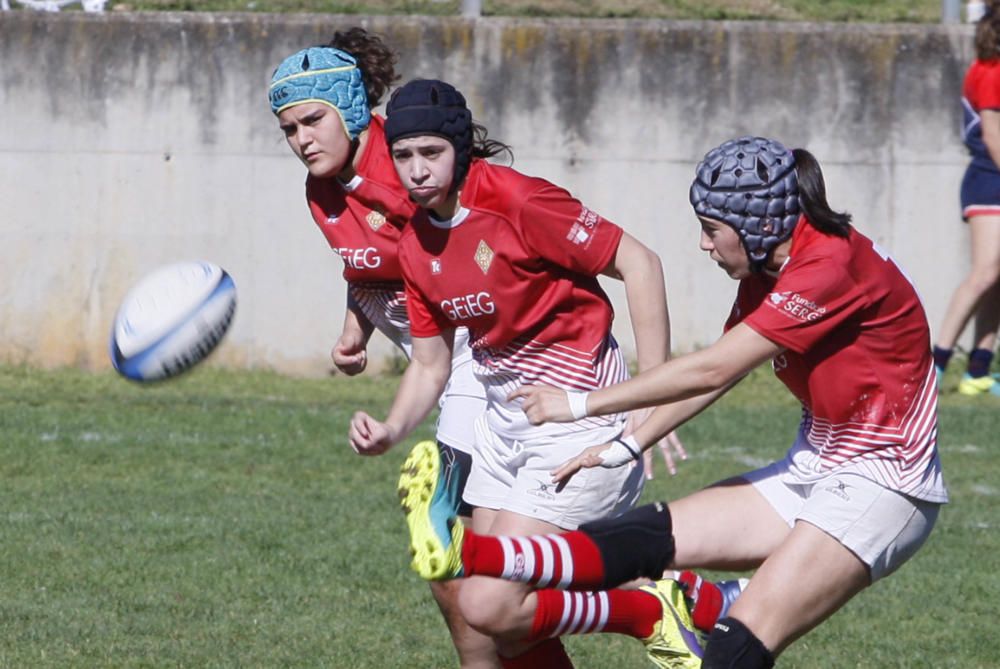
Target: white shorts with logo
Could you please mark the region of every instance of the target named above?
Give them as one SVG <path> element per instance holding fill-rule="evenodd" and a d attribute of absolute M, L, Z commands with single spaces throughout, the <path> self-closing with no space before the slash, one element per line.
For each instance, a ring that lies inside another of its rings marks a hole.
<path fill-rule="evenodd" d="M 551 523 L 565 530 L 573 530 L 583 523 L 620 514 L 633 507 L 638 500 L 644 484 L 642 462 L 613 469 L 595 468 L 579 470 L 560 491 L 550 478 L 553 470 L 588 447 L 609 442 L 621 434 L 622 425 L 613 426 L 535 440 L 515 440 L 506 438 L 491 432 L 484 414 L 475 423 L 477 441 L 472 470 L 465 489 L 465 501 L 476 507 L 510 511 Z"/>
<path fill-rule="evenodd" d="M 808 522 L 833 537 L 868 565 L 872 582 L 890 574 L 916 553 L 926 540 L 934 526 L 941 505 L 911 497 L 885 487 L 856 473 L 834 472 L 823 478 L 808 481 L 797 477 L 786 459 L 743 475 L 791 527 L 798 521 Z"/>

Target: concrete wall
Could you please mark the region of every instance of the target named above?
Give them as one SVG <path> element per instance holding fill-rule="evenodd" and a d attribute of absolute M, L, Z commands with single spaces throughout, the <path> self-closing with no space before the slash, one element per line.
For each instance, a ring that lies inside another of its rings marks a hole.
<path fill-rule="evenodd" d="M 180 258 L 208 258 L 230 270 L 239 287 L 236 323 L 213 364 L 272 368 L 289 373 L 323 373 L 345 307 L 339 264 L 310 220 L 303 199 L 304 170 L 288 151 L 266 104 L 266 85 L 277 62 L 297 48 L 325 41 L 334 29 L 360 24 L 385 35 L 401 54 L 402 77 L 439 76 L 463 89 L 478 119 L 516 150 L 515 168 L 558 182 L 658 251 L 665 262 L 676 350 L 686 351 L 714 340 L 736 286 L 697 250 L 698 227 L 685 200 L 695 164 L 709 147 L 744 132 L 769 135 L 812 150 L 825 166 L 831 203 L 854 214 L 857 227 L 890 249 L 915 280 L 935 326 L 967 262 L 967 232 L 959 222 L 957 192 L 966 157 L 958 138 L 960 80 L 972 55 L 970 26 L 847 25 L 440 18 L 165 14 L 45 14 L 20 11 L 0 16 L 0 361 L 48 365 L 107 366 L 106 341 L 115 308 L 130 285 L 154 267 Z M 620 338 L 630 347 L 623 293 L 613 286 Z M 376 358 L 392 350 L 381 338 L 372 347 Z"/>

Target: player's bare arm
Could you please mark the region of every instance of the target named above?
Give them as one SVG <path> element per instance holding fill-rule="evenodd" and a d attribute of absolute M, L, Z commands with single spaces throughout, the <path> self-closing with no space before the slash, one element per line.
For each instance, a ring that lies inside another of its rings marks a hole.
<path fill-rule="evenodd" d="M 357 412 L 352 419 L 349 435 L 351 446 L 360 454 L 380 454 L 405 437 L 427 416 L 436 404 L 450 376 L 453 338 L 453 330 L 438 336 L 412 338 L 412 358 L 403 376 L 387 418 L 382 422 L 376 421 L 363 412 Z"/>
<path fill-rule="evenodd" d="M 621 444 L 615 442 L 593 446 L 584 450 L 578 455 L 565 462 L 552 472 L 552 482 L 560 484 L 568 480 L 581 469 L 599 466 L 609 468 L 626 465 L 634 459 L 629 449 L 638 450 L 645 455 L 657 443 L 713 403 L 735 385 L 738 381 L 724 388 L 676 402 L 663 405 L 653 409 L 646 420 L 630 435 L 633 439 Z"/>
<path fill-rule="evenodd" d="M 336 367 L 340 372 L 352 376 L 363 372 L 367 364 L 367 343 L 374 329 L 374 325 L 370 321 L 349 299 L 341 335 L 331 351 L 331 357 Z"/>
<path fill-rule="evenodd" d="M 512 393 L 511 398 L 522 398 L 524 411 L 532 423 L 565 422 L 589 415 L 601 415 L 670 403 L 713 392 L 728 386 L 762 363 L 773 358 L 785 349 L 760 335 L 747 325 L 741 323 L 734 327 L 709 348 L 673 359 L 622 383 L 595 391 L 583 396 L 584 407 L 572 407 L 570 401 L 580 402 L 581 396 L 569 397 L 564 390 L 545 386 L 523 386 Z"/>
<path fill-rule="evenodd" d="M 625 232 L 622 236 L 614 258 L 602 274 L 623 280 L 625 287 L 630 319 L 635 336 L 638 370 L 642 372 L 663 363 L 669 358 L 671 336 L 666 292 L 661 260 L 657 254 Z M 674 453 L 683 460 L 688 456 L 677 434 L 671 433 L 657 443 L 669 472 L 675 475 L 677 470 L 674 461 Z M 649 410 L 639 410 L 629 413 L 625 434 L 630 434 L 649 417 Z M 647 479 L 653 478 L 653 457 L 646 457 L 644 468 Z"/>
<path fill-rule="evenodd" d="M 653 368 L 667 360 L 670 350 L 670 327 L 663 271 L 659 256 L 624 231 L 612 262 L 602 273 L 624 281 L 630 319 L 635 337 L 638 368 L 640 372 Z"/>

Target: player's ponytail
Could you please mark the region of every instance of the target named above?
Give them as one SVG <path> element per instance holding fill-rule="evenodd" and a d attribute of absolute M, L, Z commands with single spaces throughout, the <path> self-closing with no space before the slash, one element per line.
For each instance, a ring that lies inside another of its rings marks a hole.
<path fill-rule="evenodd" d="M 324 46 L 336 48 L 349 54 L 356 59 L 366 91 L 369 107 L 374 108 L 380 103 L 390 88 L 400 78 L 394 69 L 399 57 L 377 34 L 370 33 L 360 27 L 352 27 L 345 31 L 336 31 L 332 39 Z"/>
<path fill-rule="evenodd" d="M 834 211 L 827 202 L 825 183 L 819 163 L 811 153 L 804 149 L 795 149 L 792 151 L 794 158 L 799 190 L 799 201 L 808 222 L 814 227 L 824 233 L 844 238 L 849 235 L 851 217 L 850 213 Z"/>
<path fill-rule="evenodd" d="M 474 136 L 472 152 L 472 157 L 486 159 L 505 153 L 512 164 L 514 158 L 512 148 L 508 145 L 500 141 L 488 137 L 488 132 L 485 126 L 475 122 L 472 123 Z"/>

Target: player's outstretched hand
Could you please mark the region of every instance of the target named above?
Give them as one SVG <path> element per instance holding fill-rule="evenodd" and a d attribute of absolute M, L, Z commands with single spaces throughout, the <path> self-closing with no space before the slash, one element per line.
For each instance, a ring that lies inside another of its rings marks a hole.
<path fill-rule="evenodd" d="M 561 488 L 574 475 L 581 469 L 605 466 L 616 466 L 611 464 L 609 457 L 613 444 L 607 443 L 586 448 L 576 456 L 565 462 L 551 472 L 553 482 L 558 484 Z"/>
<path fill-rule="evenodd" d="M 546 422 L 569 422 L 574 421 L 566 391 L 550 386 L 540 385 L 520 386 L 508 396 L 507 401 L 522 399 L 522 409 L 532 425 L 539 425 Z"/>
<path fill-rule="evenodd" d="M 366 344 L 363 338 L 358 333 L 344 332 L 340 337 L 331 351 L 331 357 L 337 369 L 344 374 L 351 376 L 356 375 L 364 371 L 367 363 Z"/>
<path fill-rule="evenodd" d="M 355 412 L 352 418 L 349 430 L 349 442 L 353 450 L 360 455 L 368 456 L 380 455 L 388 450 L 394 443 L 393 436 L 387 425 L 373 418 L 364 412 Z"/>
<path fill-rule="evenodd" d="M 655 444 L 663 459 L 670 474 L 676 476 L 677 470 L 674 458 L 675 454 L 681 460 L 687 460 L 686 451 L 676 432 L 671 432 Z M 630 435 L 649 417 L 655 408 L 650 407 L 629 412 L 624 433 L 624 437 Z M 654 449 L 650 446 L 643 453 L 644 474 L 647 480 L 654 479 Z"/>

